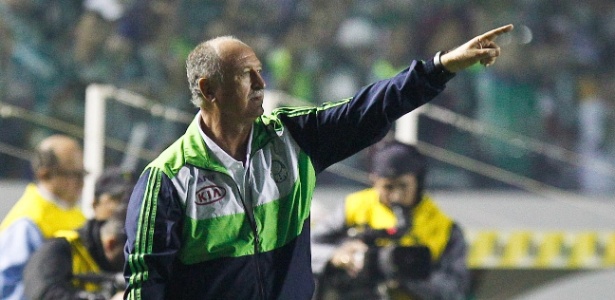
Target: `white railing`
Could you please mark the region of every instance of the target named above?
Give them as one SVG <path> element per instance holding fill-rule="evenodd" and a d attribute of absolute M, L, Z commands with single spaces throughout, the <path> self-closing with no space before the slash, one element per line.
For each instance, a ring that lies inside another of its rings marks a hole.
<path fill-rule="evenodd" d="M 86 107 L 84 128 L 37 113 L 31 112 L 15 106 L 0 102 L 0 118 L 16 118 L 77 137 L 84 139 L 84 165 L 90 172 L 84 185 L 83 208 L 87 215 L 91 213 L 91 200 L 93 196 L 95 178 L 101 174 L 104 168 L 104 159 L 105 147 L 125 153 L 123 165 L 134 165 L 134 160 L 141 159 L 150 161 L 158 154 L 143 147 L 144 132 L 143 124 L 137 124 L 132 127 L 133 133 L 129 141 L 124 141 L 109 137 L 105 132 L 106 109 L 107 101 L 116 101 L 130 107 L 147 112 L 153 117 L 161 118 L 173 122 L 187 124 L 194 118 L 194 114 L 181 111 L 174 108 L 161 105 L 152 100 L 133 92 L 107 85 L 91 84 L 86 91 Z M 494 138 L 510 144 L 574 166 L 588 168 L 610 178 L 615 178 L 615 166 L 603 161 L 594 161 L 575 152 L 484 123 L 474 120 L 433 104 L 427 104 L 401 118 L 396 125 L 395 138 L 405 143 L 414 144 L 427 155 L 433 158 L 458 167 L 551 199 L 556 199 L 563 195 L 580 196 L 534 180 L 418 140 L 418 119 L 421 115 L 449 125 L 477 136 Z M 277 107 L 285 105 L 301 106 L 312 105 L 307 102 L 290 96 L 281 91 L 267 90 L 264 106 L 266 113 Z M 365 172 L 342 164 L 336 164 L 327 170 L 331 172 L 354 181 L 366 184 L 368 176 Z M 23 159 L 27 159 L 29 151 L 0 143 L 0 152 L 9 155 Z"/>

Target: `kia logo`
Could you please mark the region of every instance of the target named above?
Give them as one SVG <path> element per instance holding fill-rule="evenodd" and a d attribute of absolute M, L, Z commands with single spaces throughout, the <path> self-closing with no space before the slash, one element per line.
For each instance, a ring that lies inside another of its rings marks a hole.
<path fill-rule="evenodd" d="M 195 203 L 198 205 L 207 205 L 212 204 L 221 200 L 225 197 L 226 193 L 225 189 L 218 186 L 213 185 L 204 187 L 198 191 L 197 191 L 196 195 L 196 199 Z"/>

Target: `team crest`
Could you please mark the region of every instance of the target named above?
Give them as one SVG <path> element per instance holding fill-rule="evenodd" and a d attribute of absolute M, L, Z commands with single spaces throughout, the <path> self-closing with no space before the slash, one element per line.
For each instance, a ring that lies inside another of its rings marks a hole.
<path fill-rule="evenodd" d="M 271 170 L 272 176 L 275 182 L 278 183 L 285 181 L 288 177 L 288 169 L 285 164 L 278 160 L 273 160 Z"/>

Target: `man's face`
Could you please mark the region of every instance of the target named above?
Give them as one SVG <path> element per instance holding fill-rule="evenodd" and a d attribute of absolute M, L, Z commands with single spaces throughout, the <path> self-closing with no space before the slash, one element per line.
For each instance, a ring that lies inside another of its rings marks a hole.
<path fill-rule="evenodd" d="M 118 208 L 120 206 L 121 200 L 119 196 L 114 197 L 114 196 L 108 193 L 104 193 L 99 196 L 96 203 L 93 208 L 94 216 L 95 220 L 105 220 L 112 216 Z"/>
<path fill-rule="evenodd" d="M 249 119 L 250 121 L 258 117 L 264 113 L 263 106 L 263 102 L 265 82 L 261 75 L 262 65 L 253 50 L 249 47 L 241 43 L 233 41 L 229 41 L 221 44 L 219 49 L 222 57 L 222 70 L 223 78 L 217 89 L 215 89 L 215 99 L 222 115 L 232 119 L 242 120 Z"/>
<path fill-rule="evenodd" d="M 396 204 L 407 207 L 412 206 L 417 199 L 416 194 L 418 190 L 418 181 L 416 176 L 412 174 L 405 174 L 400 176 L 391 178 L 379 177 L 374 178 L 374 188 L 378 191 L 380 202 L 390 207 L 394 204 Z"/>
<path fill-rule="evenodd" d="M 49 180 L 47 180 L 48 186 L 54 194 L 60 198 L 73 204 L 75 204 L 81 197 L 84 181 L 84 177 L 86 174 L 83 164 L 83 155 L 81 149 L 76 146 L 69 146 L 71 145 L 58 149 L 56 153 L 59 162 L 57 167 L 51 170 Z"/>
<path fill-rule="evenodd" d="M 104 254 L 110 265 L 113 270 L 111 271 L 120 271 L 123 269 L 124 261 L 123 247 L 126 239 L 119 239 L 115 237 L 103 237 L 102 239 Z"/>

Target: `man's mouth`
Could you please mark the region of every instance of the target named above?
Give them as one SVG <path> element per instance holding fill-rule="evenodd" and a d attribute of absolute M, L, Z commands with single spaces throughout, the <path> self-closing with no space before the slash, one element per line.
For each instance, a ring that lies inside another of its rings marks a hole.
<path fill-rule="evenodd" d="M 249 97 L 251 100 L 262 101 L 264 97 L 264 91 L 260 90 L 260 91 L 253 92 Z"/>

